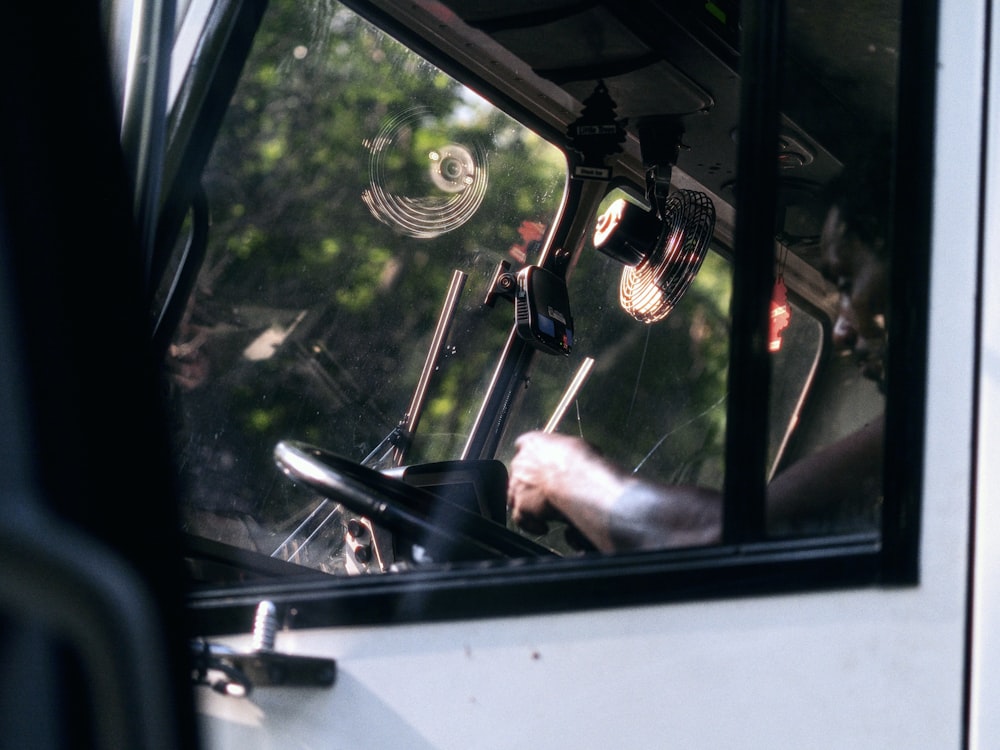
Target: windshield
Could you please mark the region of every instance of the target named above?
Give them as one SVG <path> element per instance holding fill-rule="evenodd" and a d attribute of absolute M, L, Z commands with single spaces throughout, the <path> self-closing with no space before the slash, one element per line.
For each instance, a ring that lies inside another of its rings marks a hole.
<path fill-rule="evenodd" d="M 422 375 L 430 377 L 407 463 L 458 458 L 512 321 L 510 305 L 483 306 L 487 288 L 501 259 L 517 267 L 534 253 L 558 210 L 566 179 L 565 159 L 560 151 L 356 15 L 337 5 L 276 2 L 264 19 L 202 179 L 212 212 L 207 256 L 168 355 L 176 448 L 185 494 L 185 531 L 267 554 L 275 552 L 317 502 L 276 470 L 272 453 L 278 440 L 291 438 L 319 445 L 345 457 L 382 468 L 395 429 L 407 415 Z M 440 323 L 450 323 L 439 357 L 427 373 L 424 366 Z M 454 312 L 443 316 L 450 298 Z"/>
<path fill-rule="evenodd" d="M 267 11 L 202 177 L 211 217 L 205 260 L 167 355 L 173 433 L 183 494 L 184 530 L 189 534 L 332 573 L 398 570 L 418 560 L 416 552 L 390 558 L 369 552 L 392 547 L 366 515 L 346 511 L 337 501 L 289 480 L 276 466 L 275 450 L 280 441 L 304 443 L 374 470 L 420 466 L 463 458 L 479 416 L 520 308 L 495 294 L 497 273 L 539 263 L 564 199 L 568 167 L 561 151 L 383 32 L 339 5 L 276 2 Z M 517 435 L 540 428 L 583 436 L 614 461 L 651 480 L 721 489 L 724 477 L 732 278 L 731 249 L 714 242 L 676 305 L 662 318 L 623 299 L 629 266 L 599 250 L 591 240 L 573 260 L 567 276 L 574 326 L 571 357 L 537 352 L 500 409 L 503 428 L 494 460 L 448 497 L 504 524 L 507 469 Z M 810 382 L 823 344 L 823 328 L 804 310 L 791 304 L 791 320 L 773 357 L 769 463 L 776 468 Z M 562 555 L 579 553 L 558 524 L 536 541 Z M 407 482 L 434 487 L 439 471 L 408 475 Z M 365 561 L 350 551 L 358 535 L 365 536 Z M 616 190 L 606 196 L 600 212 L 627 193 Z"/>
<path fill-rule="evenodd" d="M 635 318 L 624 308 L 622 278 L 627 267 L 591 246 L 582 253 L 568 283 L 576 321 L 574 357 L 571 362 L 547 357 L 534 360 L 529 383 L 506 429 L 498 454 L 505 462 L 514 455 L 516 438 L 524 432 L 547 428 L 586 439 L 612 461 L 644 479 L 670 484 L 688 484 L 721 490 L 724 482 L 732 268 L 721 245 L 713 245 L 687 292 L 665 318 L 649 323 Z M 809 390 L 820 354 L 824 334 L 820 323 L 799 306 L 789 302 L 790 316 L 770 352 L 773 372 L 770 406 L 769 464 L 773 472 L 780 461 L 785 442 L 797 422 L 801 396 Z M 555 524 L 550 532 L 537 540 L 568 553 L 564 526 Z M 563 396 L 578 384 L 577 374 L 586 377 L 562 412 Z M 621 197 L 620 191 L 614 191 L 604 200 L 604 207 Z"/>

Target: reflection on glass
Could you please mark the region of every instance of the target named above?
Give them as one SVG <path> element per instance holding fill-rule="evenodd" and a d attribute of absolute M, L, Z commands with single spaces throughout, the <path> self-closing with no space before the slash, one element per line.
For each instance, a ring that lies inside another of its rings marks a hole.
<path fill-rule="evenodd" d="M 784 456 L 769 493 L 771 532 L 782 535 L 877 529 L 881 490 L 881 455 L 888 288 L 888 238 L 891 145 L 894 132 L 900 3 L 874 3 L 861 0 L 835 4 L 788 0 L 781 137 L 779 145 L 779 267 L 789 251 L 803 259 L 830 281 L 828 295 L 814 302 L 829 318 L 830 356 L 821 363 L 815 388 L 802 405 L 806 417 L 802 428 L 789 435 Z M 808 473 L 814 478 L 809 482 L 798 481 L 799 492 L 789 495 L 790 477 Z"/>
<path fill-rule="evenodd" d="M 729 311 L 732 276 L 730 264 L 717 250 L 707 253 L 689 288 L 666 317 L 654 323 L 641 322 L 623 308 L 618 290 L 623 266 L 619 260 L 593 248 L 585 248 L 570 279 L 570 295 L 579 310 L 574 359 L 538 358 L 533 364 L 530 382 L 506 431 L 499 457 L 509 461 L 514 452 L 514 441 L 521 433 L 544 428 L 583 357 L 594 359 L 587 381 L 560 421 L 557 432 L 580 437 L 597 448 L 606 459 L 637 478 L 662 485 L 694 486 L 721 492 L 724 477 L 729 341 Z M 821 342 L 821 324 L 806 311 L 794 306 L 781 351 L 773 359 L 775 389 L 771 406 L 772 424 L 784 426 L 771 438 L 769 455 L 773 466 L 780 460 L 787 434 L 794 426 L 801 395 L 809 387 Z M 537 539 L 569 555 L 576 552 L 563 524 L 552 524 L 551 530 Z M 604 203 L 611 210 L 621 195 L 613 192 Z M 598 226 L 597 241 L 602 240 L 605 221 Z M 663 546 L 671 546 L 664 535 Z"/>
<path fill-rule="evenodd" d="M 185 529 L 195 534 L 338 574 L 401 568 L 383 528 L 292 483 L 275 468 L 273 452 L 280 440 L 304 441 L 359 463 L 404 456 L 411 465 L 459 458 L 511 329 L 510 308 L 483 304 L 499 263 L 533 264 L 558 211 L 567 174 L 561 152 L 339 5 L 280 2 L 270 6 L 203 178 L 213 216 L 207 259 L 169 352 L 176 449 L 185 489 Z M 880 420 L 885 372 L 888 178 L 898 9 L 857 0 L 837 5 L 799 0 L 788 3 L 786 86 L 782 103 L 773 331 L 768 340 L 771 374 L 769 426 L 767 446 L 770 534 L 783 535 L 871 528 L 880 490 Z M 571 357 L 536 355 L 520 392 L 513 396 L 497 458 L 510 464 L 518 434 L 545 429 L 582 437 L 627 474 L 660 485 L 697 487 L 717 501 L 725 480 L 733 254 L 739 251 L 713 235 L 715 200 L 701 193 L 705 213 L 687 218 L 698 239 L 655 231 L 654 241 L 682 258 L 652 285 L 639 277 L 645 252 L 587 246 L 573 262 L 568 282 L 575 326 Z M 485 489 L 473 474 L 454 494 L 457 504 L 488 509 L 488 518 L 504 515 L 504 469 L 495 462 L 482 467 L 498 479 Z M 596 245 L 624 224 L 629 204 L 608 195 Z M 704 151 L 691 166 L 713 176 L 721 193 L 731 188 L 731 176 Z M 563 525 L 535 538 L 567 555 L 579 551 Z M 733 123 L 711 147 L 733 148 Z M 642 546 L 673 546 L 667 535 Z M 422 562 L 415 545 L 404 562 Z"/>
<path fill-rule="evenodd" d="M 488 183 L 488 161 L 486 149 L 475 141 L 475 131 L 471 130 L 472 144 L 453 142 L 462 135 L 451 117 L 434 117 L 426 107 L 416 107 L 390 117 L 374 138 L 365 142 L 371 153 L 369 164 L 370 184 L 362 193 L 362 198 L 376 218 L 400 232 L 411 237 L 430 239 L 459 227 L 472 218 L 484 199 Z"/>
<path fill-rule="evenodd" d="M 424 371 L 429 375 L 420 405 L 419 427 L 405 453 L 408 463 L 458 458 L 497 357 L 510 331 L 509 310 L 484 308 L 485 288 L 500 260 L 526 254 L 552 223 L 562 197 L 566 168 L 562 153 L 340 5 L 281 2 L 270 5 L 203 177 L 213 213 L 208 255 L 168 355 L 176 447 L 185 493 L 185 531 L 336 573 L 347 570 L 344 551 L 358 518 L 292 483 L 276 469 L 273 452 L 279 440 L 298 439 L 360 462 L 405 420 Z M 424 368 L 454 275 L 464 278 L 436 361 Z"/>

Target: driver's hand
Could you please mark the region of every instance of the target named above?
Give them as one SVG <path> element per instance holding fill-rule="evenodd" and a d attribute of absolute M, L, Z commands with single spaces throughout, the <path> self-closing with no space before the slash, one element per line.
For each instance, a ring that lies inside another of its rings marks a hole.
<path fill-rule="evenodd" d="M 567 519 L 557 506 L 558 499 L 572 496 L 574 479 L 574 465 L 579 467 L 592 456 L 594 450 L 582 440 L 564 435 L 539 432 L 522 434 L 515 443 L 516 450 L 509 467 L 508 502 L 513 522 L 529 533 L 538 534 L 546 533 L 548 521 Z"/>

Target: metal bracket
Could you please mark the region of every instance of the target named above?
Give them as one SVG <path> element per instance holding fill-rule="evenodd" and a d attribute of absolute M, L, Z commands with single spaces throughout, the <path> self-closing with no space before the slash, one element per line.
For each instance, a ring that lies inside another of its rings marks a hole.
<path fill-rule="evenodd" d="M 194 679 L 197 684 L 207 684 L 220 693 L 235 696 L 248 696 L 255 687 L 331 687 L 336 679 L 336 661 L 329 658 L 301 656 L 278 653 L 273 650 L 277 625 L 276 608 L 271 601 L 263 601 L 258 605 L 253 632 L 253 651 L 238 652 L 223 646 L 198 640 L 192 644 Z"/>
<path fill-rule="evenodd" d="M 494 274 L 488 286 L 487 294 L 483 304 L 493 307 L 497 297 L 502 297 L 512 302 L 515 300 L 517 285 L 517 278 L 515 274 L 510 272 L 510 263 L 502 259 L 494 272 Z"/>

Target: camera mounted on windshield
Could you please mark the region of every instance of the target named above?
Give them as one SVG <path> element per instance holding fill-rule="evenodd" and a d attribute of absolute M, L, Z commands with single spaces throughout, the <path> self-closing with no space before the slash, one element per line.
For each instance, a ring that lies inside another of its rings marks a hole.
<path fill-rule="evenodd" d="M 572 350 L 574 325 L 570 310 L 568 292 L 565 281 L 555 274 L 539 266 L 525 266 L 515 273 L 510 271 L 510 264 L 506 261 L 501 261 L 496 270 L 484 303 L 492 307 L 497 296 L 504 297 L 514 303 L 516 329 L 519 336 L 536 348 L 547 353 L 568 356 Z"/>

